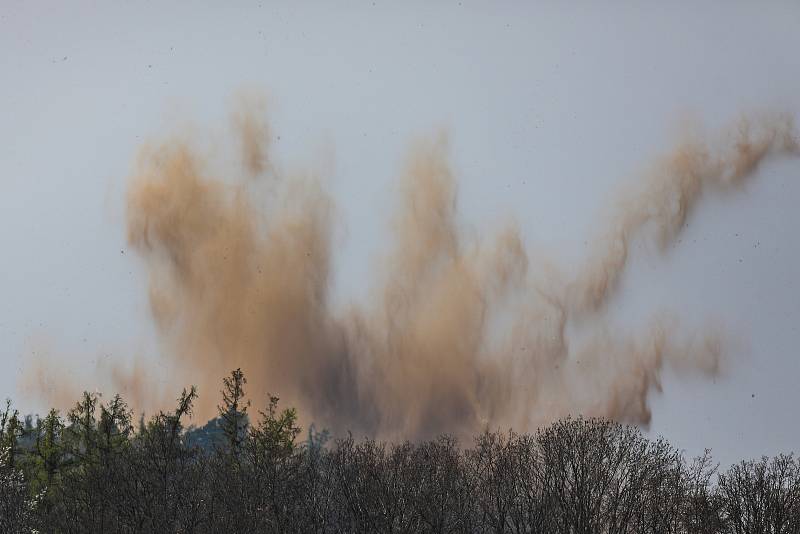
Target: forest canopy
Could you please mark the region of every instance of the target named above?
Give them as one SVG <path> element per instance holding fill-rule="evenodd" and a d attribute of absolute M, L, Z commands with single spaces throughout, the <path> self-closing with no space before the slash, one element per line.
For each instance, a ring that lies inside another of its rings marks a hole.
<path fill-rule="evenodd" d="M 721 473 L 709 452 L 693 460 L 663 439 L 650 440 L 636 427 L 601 419 L 565 418 L 529 434 L 486 430 L 465 444 L 446 434 L 428 441 L 387 443 L 352 436 L 333 440 L 327 431 L 301 430 L 295 409 L 280 407 L 278 396 L 270 396 L 266 406 L 253 406 L 246 398 L 247 380 L 239 368 L 224 379 L 218 417 L 201 427 L 188 426 L 198 392 L 193 386 L 182 391 L 173 410 L 137 420 L 119 394 L 105 401 L 97 394 L 85 393 L 65 416 L 53 409 L 44 417 L 21 417 L 9 400 L 0 416 L 0 532 L 303 532 L 334 533 L 356 532 L 617 533 L 800 533 L 800 463 L 792 454 L 739 462 Z"/>

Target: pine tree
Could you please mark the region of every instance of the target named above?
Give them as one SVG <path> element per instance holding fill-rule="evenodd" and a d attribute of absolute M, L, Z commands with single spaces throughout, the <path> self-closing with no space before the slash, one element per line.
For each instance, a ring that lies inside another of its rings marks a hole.
<path fill-rule="evenodd" d="M 221 425 L 231 450 L 237 457 L 247 436 L 248 425 L 247 410 L 250 403 L 244 399 L 245 393 L 244 387 L 247 381 L 240 368 L 233 370 L 230 376 L 223 379 L 224 386 L 222 392 L 223 403 L 218 408 L 221 419 Z"/>

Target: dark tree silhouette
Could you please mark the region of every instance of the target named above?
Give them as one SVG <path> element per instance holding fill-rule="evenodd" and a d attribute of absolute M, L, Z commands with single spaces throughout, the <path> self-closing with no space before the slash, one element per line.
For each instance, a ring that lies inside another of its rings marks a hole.
<path fill-rule="evenodd" d="M 0 414 L 0 532 L 96 533 L 204 533 L 227 532 L 302 533 L 391 533 L 748 534 L 800 534 L 800 464 L 791 454 L 742 462 L 720 474 L 709 452 L 690 462 L 664 439 L 648 440 L 637 428 L 599 419 L 564 419 L 531 434 L 485 431 L 464 449 L 452 436 L 419 443 L 390 444 L 352 437 L 330 441 L 328 433 L 309 429 L 306 442 L 297 442 L 301 434 L 294 408 L 279 408 L 279 399 L 273 395 L 252 425 L 248 420 L 244 374 L 238 369 L 224 379 L 219 417 L 202 427 L 186 428 L 197 393 L 193 387 L 182 391 L 173 412 L 159 412 L 133 428 L 131 411 L 119 395 L 104 404 L 98 394 L 85 393 L 64 419 L 53 409 L 42 419 L 25 418 L 24 423 L 9 402 Z"/>

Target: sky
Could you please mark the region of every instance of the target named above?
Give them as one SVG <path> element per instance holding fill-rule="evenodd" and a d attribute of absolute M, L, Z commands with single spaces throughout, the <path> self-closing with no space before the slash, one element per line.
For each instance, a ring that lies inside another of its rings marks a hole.
<path fill-rule="evenodd" d="M 616 192 L 636 181 L 649 161 L 670 149 L 683 124 L 693 121 L 712 133 L 744 114 L 776 109 L 800 117 L 800 7 L 793 2 L 752 3 L 726 2 L 593 5 L 585 3 L 372 2 L 236 3 L 23 2 L 0 0 L 0 341 L 0 397 L 12 397 L 24 412 L 45 410 L 41 397 L 21 380 L 30 361 L 40 356 L 59 360 L 72 380 L 90 382 L 98 361 L 109 358 L 130 366 L 138 359 L 171 371 L 161 355 L 147 302 L 147 272 L 126 241 L 125 192 L 141 144 L 177 131 L 223 137 L 231 104 L 242 90 L 266 95 L 275 156 L 283 165 L 321 171 L 337 207 L 334 297 L 341 304 L 369 297 L 367 283 L 387 232 L 399 169 L 413 139 L 444 131 L 449 135 L 450 160 L 458 178 L 459 216 L 468 227 L 492 229 L 514 219 L 526 241 L 569 263 L 580 259 Z M 708 446 L 722 463 L 800 449 L 796 407 L 800 402 L 800 311 L 798 213 L 800 161 L 770 160 L 742 190 L 702 200 L 680 240 L 664 252 L 638 247 L 614 307 L 614 322 L 620 328 L 631 328 L 665 309 L 689 326 L 720 325 L 735 338 L 714 380 L 665 374 L 662 391 L 652 393 L 653 419 L 648 434 L 662 435 L 692 456 Z"/>

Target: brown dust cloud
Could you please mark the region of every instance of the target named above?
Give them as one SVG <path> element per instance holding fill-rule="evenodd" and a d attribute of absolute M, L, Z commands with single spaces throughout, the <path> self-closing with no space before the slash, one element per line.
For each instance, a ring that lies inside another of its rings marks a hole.
<path fill-rule="evenodd" d="M 143 364 L 112 372 L 112 383 L 127 393 L 134 408 L 154 410 L 187 383 L 199 386 L 198 417 L 214 417 L 222 377 L 240 366 L 248 378 L 248 394 L 258 406 L 269 392 L 279 395 L 283 404 L 296 406 L 305 422 L 388 438 L 425 438 L 445 431 L 462 437 L 488 426 L 527 430 L 567 415 L 599 416 L 646 426 L 651 417 L 648 399 L 665 369 L 710 377 L 719 372 L 725 337 L 712 330 L 682 333 L 674 322 L 657 318 L 641 331 L 625 334 L 585 326 L 606 324 L 635 240 L 651 241 L 662 248 L 672 243 L 686 226 L 687 218 L 703 196 L 742 186 L 768 157 L 800 153 L 791 117 L 774 114 L 742 119 L 712 140 L 690 135 L 647 167 L 648 171 L 622 193 L 582 263 L 568 271 L 539 253 L 527 250 L 519 229 L 512 225 L 493 235 L 468 240 L 457 222 L 457 181 L 449 163 L 446 135 L 414 143 L 399 174 L 397 209 L 372 281 L 371 298 L 343 309 L 331 303 L 336 208 L 322 181 L 312 176 L 278 172 L 271 161 L 271 132 L 262 104 L 240 106 L 232 115 L 237 161 L 222 165 L 184 138 L 148 144 L 141 151 L 127 193 L 127 236 L 148 270 L 150 307 L 164 355 L 176 369 L 174 383 L 155 380 L 154 371 Z"/>

